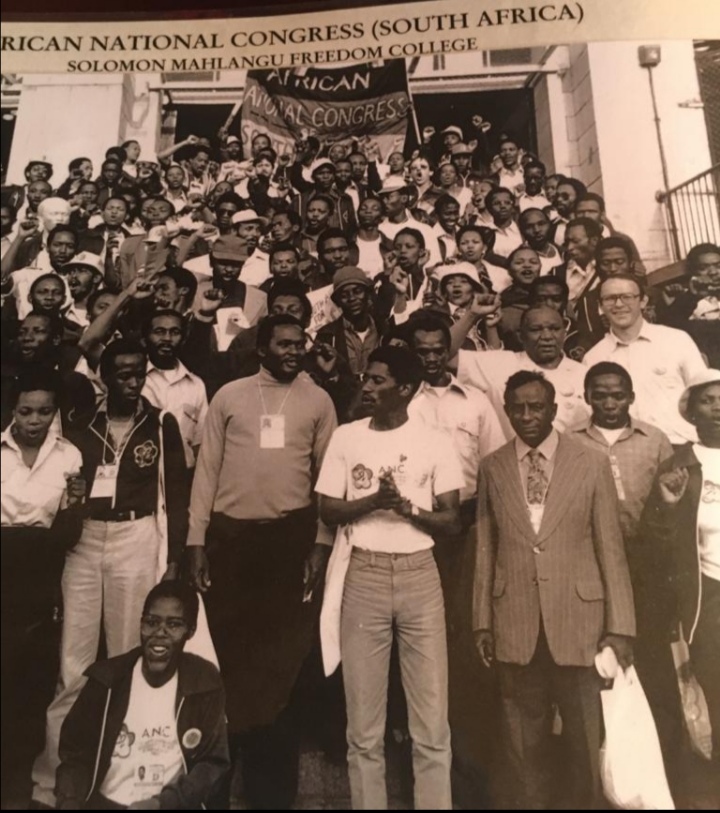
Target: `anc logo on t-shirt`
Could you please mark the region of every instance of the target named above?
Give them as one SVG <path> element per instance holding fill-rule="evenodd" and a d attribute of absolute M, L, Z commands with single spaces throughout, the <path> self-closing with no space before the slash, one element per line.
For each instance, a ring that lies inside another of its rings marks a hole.
<path fill-rule="evenodd" d="M 362 464 L 357 464 L 352 470 L 353 485 L 357 489 L 367 490 L 371 488 L 373 479 L 373 471 Z"/>
<path fill-rule="evenodd" d="M 148 440 L 143 443 L 135 447 L 133 451 L 134 459 L 137 466 L 141 468 L 149 467 L 153 465 L 159 454 L 159 450 L 152 440 Z"/>
<path fill-rule="evenodd" d="M 195 748 L 200 744 L 202 737 L 202 732 L 197 728 L 189 728 L 182 737 L 182 746 L 190 751 Z"/>

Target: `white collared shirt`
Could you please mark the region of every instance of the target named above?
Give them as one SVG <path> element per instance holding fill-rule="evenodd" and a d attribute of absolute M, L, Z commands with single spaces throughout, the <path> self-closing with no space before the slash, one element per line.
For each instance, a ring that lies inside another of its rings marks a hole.
<path fill-rule="evenodd" d="M 240 280 L 248 285 L 258 287 L 268 279 L 271 275 L 269 264 L 269 255 L 257 247 L 244 263 L 242 269 L 240 276 Z"/>
<path fill-rule="evenodd" d="M 516 435 L 514 443 L 522 488 L 532 525 L 535 533 L 539 532 L 544 513 L 547 496 L 547 488 L 541 503 L 529 503 L 527 495 L 527 484 L 530 467 L 529 455 L 534 450 Z M 546 439 L 536 447 L 542 458 L 542 467 L 546 476 L 548 489 L 552 477 L 555 457 L 559 443 L 559 434 L 554 428 Z"/>
<path fill-rule="evenodd" d="M 50 528 L 65 500 L 66 490 L 66 475 L 76 475 L 80 473 L 83 461 L 80 451 L 68 441 L 51 430 L 47 436 L 32 467 L 28 467 L 23 460 L 21 451 L 12 433 L 12 424 L 0 436 L 1 483 L 0 492 L 1 518 L 2 526 L 13 526 Z"/>
<path fill-rule="evenodd" d="M 698 440 L 694 427 L 679 415 L 678 402 L 689 381 L 696 375 L 707 368 L 697 346 L 689 335 L 681 330 L 665 326 L 647 323 L 643 318 L 640 331 L 636 339 L 628 343 L 621 340 L 611 331 L 597 344 L 587 352 L 583 360 L 588 367 L 603 361 L 613 361 L 623 366 L 632 378 L 636 399 L 630 410 L 632 416 L 662 430 L 675 445 Z"/>
<path fill-rule="evenodd" d="M 158 368 L 148 360 L 146 381 L 142 393 L 153 406 L 171 413 L 176 418 L 185 447 L 186 460 L 189 468 L 195 465 L 195 461 L 193 447 L 198 447 L 201 443 L 204 424 L 208 408 L 207 394 L 204 381 L 189 371 L 180 361 L 174 369 L 166 370 Z"/>
<path fill-rule="evenodd" d="M 584 399 L 584 380 L 587 370 L 583 364 L 564 356 L 555 369 L 540 367 L 524 352 L 515 352 L 503 350 L 491 350 L 480 352 L 460 350 L 458 356 L 458 378 L 462 383 L 476 387 L 485 393 L 494 407 L 507 440 L 513 437 L 514 433 L 504 410 L 504 395 L 506 382 L 513 374 L 521 370 L 541 372 L 556 388 L 557 415 L 553 425 L 561 432 L 573 429 L 589 417 L 590 411 Z"/>
<path fill-rule="evenodd" d="M 512 190 L 517 197 L 524 192 L 525 184 L 524 171 L 519 164 L 515 169 L 510 170 L 503 166 L 500 169 L 497 174 L 500 187 Z"/>
<path fill-rule="evenodd" d="M 73 301 L 68 307 L 63 310 L 63 317 L 68 320 L 84 328 L 90 324 L 88 314 L 86 308 L 78 308 Z"/>
<path fill-rule="evenodd" d="M 434 387 L 424 381 L 408 408 L 408 414 L 418 418 L 428 425 L 442 432 L 451 439 L 461 464 L 465 485 L 460 494 L 461 502 L 473 498 L 477 491 L 477 474 L 480 461 L 505 443 L 505 438 L 493 406 L 485 395 L 476 389 L 464 386 L 453 376 L 448 387 Z"/>
<path fill-rule="evenodd" d="M 591 260 L 584 269 L 578 263 L 573 260 L 569 260 L 567 264 L 566 280 L 569 290 L 569 302 L 572 303 L 576 302 L 588 287 L 596 272 L 594 260 Z M 598 286 L 600 280 L 596 280 L 590 289 Z"/>
<path fill-rule="evenodd" d="M 495 232 L 495 242 L 493 248 L 494 253 L 507 258 L 514 250 L 522 245 L 523 240 L 517 223 L 513 221 L 508 226 L 500 228 L 495 224 L 491 227 Z"/>
<path fill-rule="evenodd" d="M 524 192 L 518 197 L 518 203 L 519 211 L 522 212 L 531 208 L 536 208 L 542 210 L 551 205 L 549 201 L 542 193 L 534 196 L 531 196 Z"/>

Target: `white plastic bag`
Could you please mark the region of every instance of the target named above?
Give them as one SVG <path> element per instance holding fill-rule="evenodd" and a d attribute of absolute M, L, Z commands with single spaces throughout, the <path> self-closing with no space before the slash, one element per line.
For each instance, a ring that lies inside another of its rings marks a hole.
<path fill-rule="evenodd" d="M 626 672 L 618 670 L 612 688 L 601 692 L 606 738 L 601 754 L 601 774 L 604 792 L 611 804 L 619 809 L 638 810 L 674 810 L 675 806 L 667 782 L 657 732 L 650 708 L 634 667 L 630 667 Z"/>
<path fill-rule="evenodd" d="M 683 637 L 671 644 L 674 663 L 676 670 L 683 711 L 684 719 L 690 742 L 693 751 L 707 760 L 711 760 L 712 752 L 712 732 L 707 705 L 703 691 L 692 671 L 689 655 L 689 648 Z"/>

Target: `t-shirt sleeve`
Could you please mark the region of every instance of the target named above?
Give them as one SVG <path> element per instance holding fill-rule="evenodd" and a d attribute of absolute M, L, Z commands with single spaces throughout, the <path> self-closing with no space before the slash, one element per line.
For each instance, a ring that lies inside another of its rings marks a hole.
<path fill-rule="evenodd" d="M 344 499 L 347 494 L 347 478 L 346 457 L 343 439 L 345 434 L 342 426 L 333 433 L 324 456 L 315 490 L 318 494 L 337 499 Z"/>
<path fill-rule="evenodd" d="M 463 489 L 466 484 L 459 458 L 453 446 L 446 443 L 442 435 L 434 434 L 434 449 L 435 461 L 433 483 L 433 492 L 434 496 L 457 490 Z"/>

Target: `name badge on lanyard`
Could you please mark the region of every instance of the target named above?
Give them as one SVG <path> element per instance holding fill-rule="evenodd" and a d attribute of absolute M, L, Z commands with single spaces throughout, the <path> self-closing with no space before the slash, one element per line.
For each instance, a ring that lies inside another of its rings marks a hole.
<path fill-rule="evenodd" d="M 94 481 L 90 496 L 90 499 L 105 499 L 110 498 L 112 502 L 110 507 L 115 508 L 117 484 L 119 469 L 119 464 L 102 464 L 97 467 Z"/>
<path fill-rule="evenodd" d="M 260 449 L 281 449 L 285 448 L 285 416 L 281 414 L 263 414 L 260 418 Z"/>
<path fill-rule="evenodd" d="M 617 492 L 619 500 L 625 501 L 626 499 L 622 478 L 621 471 L 618 461 L 615 455 L 610 455 L 610 459 L 611 469 Z"/>

